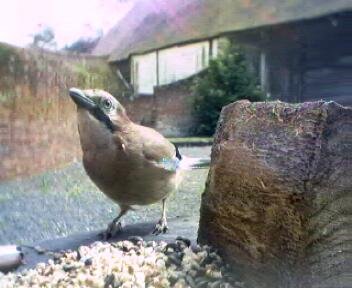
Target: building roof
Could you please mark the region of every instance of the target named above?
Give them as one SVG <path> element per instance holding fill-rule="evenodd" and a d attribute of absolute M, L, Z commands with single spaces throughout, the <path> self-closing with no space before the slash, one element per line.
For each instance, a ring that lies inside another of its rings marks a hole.
<path fill-rule="evenodd" d="M 106 34 L 98 44 L 93 53 L 97 55 L 109 55 L 109 61 L 121 61 L 133 54 L 140 54 L 157 49 L 179 44 L 216 37 L 229 32 L 244 30 L 268 25 L 313 18 L 338 12 L 352 10 L 352 0 L 346 0 L 257 0 L 140 0 L 122 20 Z"/>

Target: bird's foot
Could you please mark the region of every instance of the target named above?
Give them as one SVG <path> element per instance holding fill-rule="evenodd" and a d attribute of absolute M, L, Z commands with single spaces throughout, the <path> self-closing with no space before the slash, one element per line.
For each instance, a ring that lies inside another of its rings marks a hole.
<path fill-rule="evenodd" d="M 156 225 L 154 230 L 153 233 L 154 235 L 158 235 L 162 233 L 166 233 L 169 229 L 167 225 L 167 223 L 166 218 L 161 218 Z"/>
<path fill-rule="evenodd" d="M 106 241 L 112 238 L 113 238 L 122 231 L 122 226 L 121 222 L 114 222 L 114 221 L 109 224 L 107 229 L 103 232 L 98 235 L 101 236 L 104 241 Z"/>

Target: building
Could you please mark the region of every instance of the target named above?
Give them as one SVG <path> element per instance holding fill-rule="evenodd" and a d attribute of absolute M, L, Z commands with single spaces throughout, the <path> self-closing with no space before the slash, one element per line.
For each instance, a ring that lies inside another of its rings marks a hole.
<path fill-rule="evenodd" d="M 153 30 L 158 31 L 164 26 L 162 23 L 169 23 L 177 29 L 187 29 L 187 27 L 182 28 L 180 23 L 178 23 L 178 13 L 184 9 L 188 9 L 190 1 L 160 1 L 140 1 L 126 18 L 115 27 L 109 33 L 98 45 L 94 52 L 96 54 L 110 55 L 110 62 L 117 63 L 122 75 L 126 81 L 133 89 L 136 94 L 143 95 L 152 95 L 154 92 L 154 87 L 169 84 L 189 77 L 201 71 L 207 67 L 210 58 L 216 57 L 218 50 L 218 39 L 214 38 L 187 41 L 187 43 L 168 43 L 166 48 L 160 35 L 154 35 L 160 44 L 153 49 L 155 43 L 145 43 L 145 35 L 151 35 L 149 31 Z M 146 44 L 141 51 L 135 50 L 133 51 L 127 47 L 134 47 L 137 38 Z M 116 43 L 124 43 L 124 45 L 119 44 L 116 48 Z"/>
<path fill-rule="evenodd" d="M 244 47 L 266 93 L 273 98 L 291 102 L 298 102 L 321 99 L 334 100 L 342 104 L 352 105 L 352 0 L 330 0 L 269 0 L 263 1 L 253 0 L 145 0 L 138 3 L 135 8 L 104 37 L 95 49 L 94 54 L 109 55 L 109 61 L 117 66 L 120 75 L 125 81 L 126 85 L 132 86 L 136 94 L 145 95 L 153 95 L 155 87 L 171 83 L 195 74 L 207 67 L 210 57 L 216 57 L 220 39 L 226 37 L 235 43 Z"/>

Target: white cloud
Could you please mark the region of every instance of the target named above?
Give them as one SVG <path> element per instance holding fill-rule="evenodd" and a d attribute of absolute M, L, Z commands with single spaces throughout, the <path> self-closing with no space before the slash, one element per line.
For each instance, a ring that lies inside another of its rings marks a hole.
<path fill-rule="evenodd" d="M 133 5 L 134 0 L 26 0 L 0 0 L 0 41 L 9 43 L 20 46 L 28 45 L 32 40 L 32 35 L 40 30 L 44 26 L 49 26 L 54 30 L 57 43 L 59 48 L 65 45 L 73 42 L 81 37 L 95 36 L 97 30 L 102 29 L 105 33 L 125 15 Z"/>

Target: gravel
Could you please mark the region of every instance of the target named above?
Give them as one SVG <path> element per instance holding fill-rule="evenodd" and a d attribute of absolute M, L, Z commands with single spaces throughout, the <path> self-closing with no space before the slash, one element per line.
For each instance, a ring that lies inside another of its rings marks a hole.
<path fill-rule="evenodd" d="M 30 178 L 0 183 L 0 244 L 25 244 L 32 243 L 47 239 L 51 239 L 84 232 L 105 229 L 107 225 L 118 214 L 118 207 L 94 186 L 84 171 L 80 162 L 58 170 L 49 172 Z M 203 192 L 208 169 L 191 171 L 187 174 L 178 192 L 171 195 L 167 204 L 169 219 L 184 216 L 198 220 L 201 194 Z M 152 221 L 157 221 L 161 214 L 161 204 L 156 204 L 142 207 L 136 211 L 130 211 L 124 218 L 124 224 Z M 210 153 L 210 146 L 204 147 L 184 147 L 180 148 L 182 154 L 195 157 L 207 157 Z"/>
<path fill-rule="evenodd" d="M 137 236 L 129 240 L 113 243 L 96 242 L 89 246 L 82 246 L 76 251 L 57 253 L 54 259 L 46 263 L 39 263 L 36 268 L 17 273 L 0 274 L 0 287 L 6 288 L 15 287 L 102 287 L 107 288 L 121 287 L 125 288 L 160 287 L 164 288 L 171 287 L 218 287 L 222 288 L 243 287 L 242 283 L 236 281 L 220 257 L 209 246 L 191 246 L 189 240 L 182 238 L 178 238 L 172 243 L 150 241 L 146 242 Z"/>

